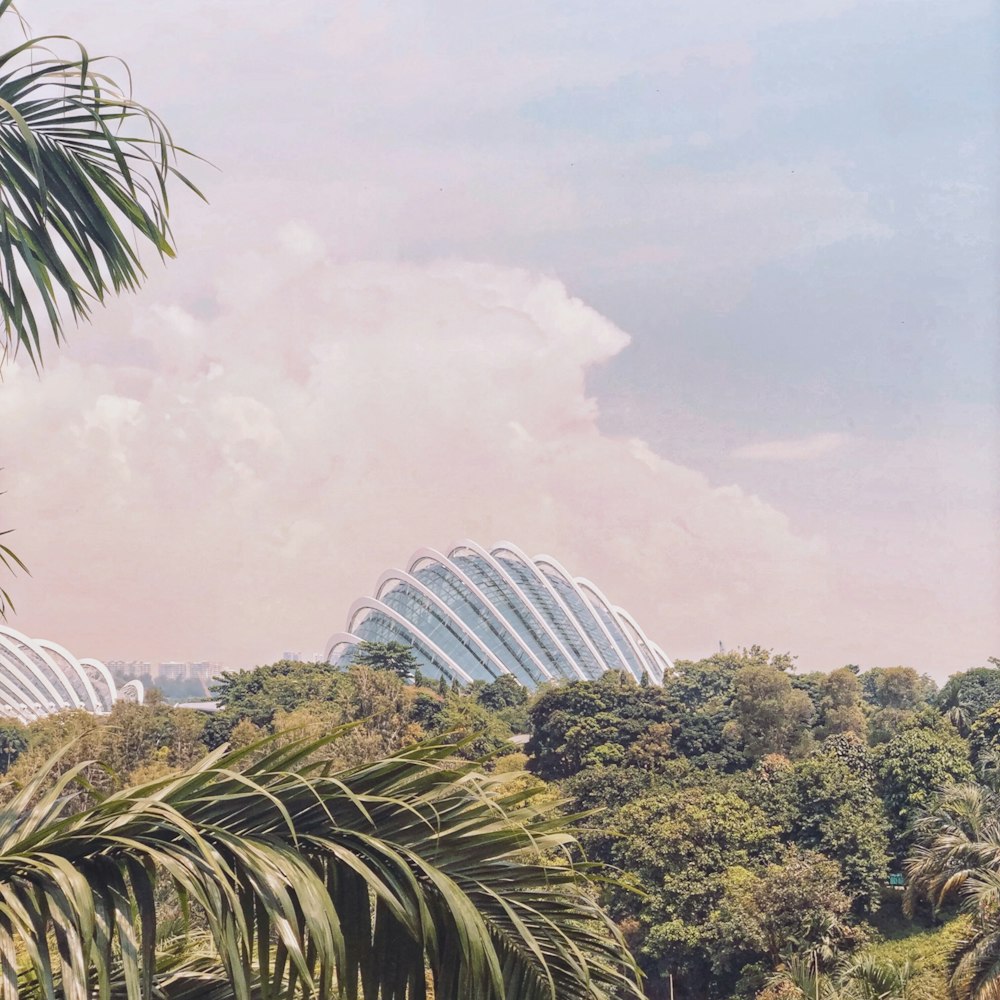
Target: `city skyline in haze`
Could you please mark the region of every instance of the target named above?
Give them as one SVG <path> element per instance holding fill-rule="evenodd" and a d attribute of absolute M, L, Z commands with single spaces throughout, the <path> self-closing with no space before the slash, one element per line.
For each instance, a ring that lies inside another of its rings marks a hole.
<path fill-rule="evenodd" d="M 320 649 L 382 572 L 424 545 L 444 550 L 464 537 L 550 554 L 630 610 L 672 658 L 756 643 L 798 655 L 800 669 L 907 664 L 941 679 L 1000 654 L 1000 365 L 997 343 L 998 10 L 984 0 L 939 5 L 881 0 L 575 4 L 343 3 L 146 3 L 139 12 L 113 0 L 86 5 L 21 3 L 34 33 L 63 32 L 129 63 L 136 97 L 161 114 L 178 141 L 215 165 L 189 167 L 210 203 L 174 191 L 171 205 L 179 257 L 165 266 L 148 258 L 148 285 L 102 310 L 48 354 L 40 376 L 23 357 L 6 366 L 1 394 L 4 523 L 33 575 L 13 580 L 14 626 L 97 658 L 221 660 L 231 670 L 276 658 L 283 649 Z"/>

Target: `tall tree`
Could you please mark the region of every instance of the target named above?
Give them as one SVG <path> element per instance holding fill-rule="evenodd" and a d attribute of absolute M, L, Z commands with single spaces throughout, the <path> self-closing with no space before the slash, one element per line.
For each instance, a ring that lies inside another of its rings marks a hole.
<path fill-rule="evenodd" d="M 886 743 L 876 748 L 876 766 L 879 789 L 891 827 L 893 848 L 899 857 L 905 854 L 910 842 L 910 827 L 917 818 L 931 808 L 941 789 L 952 784 L 969 782 L 974 778 L 969 756 L 969 746 L 946 720 L 936 717 L 937 726 L 909 726 Z"/>
<path fill-rule="evenodd" d="M 972 669 L 952 675 L 939 692 L 935 700 L 938 707 L 953 723 L 962 735 L 967 735 L 974 721 L 985 711 L 1000 702 L 1000 671 L 993 666 Z"/>
<path fill-rule="evenodd" d="M 733 688 L 733 718 L 726 728 L 726 733 L 742 744 L 749 756 L 754 760 L 771 753 L 788 755 L 802 743 L 807 734 L 807 725 L 814 713 L 813 703 L 806 692 L 794 688 L 787 673 L 770 664 L 744 666 L 735 676 Z"/>
<path fill-rule="evenodd" d="M 351 661 L 352 665 L 369 667 L 373 669 L 388 671 L 394 673 L 403 680 L 411 680 L 417 667 L 417 659 L 411 647 L 395 641 L 384 642 L 362 641 L 358 645 Z"/>

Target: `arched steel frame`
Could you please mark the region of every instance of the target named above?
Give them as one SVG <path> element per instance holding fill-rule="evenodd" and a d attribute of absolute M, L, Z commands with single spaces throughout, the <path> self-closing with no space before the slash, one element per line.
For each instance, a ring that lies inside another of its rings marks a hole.
<path fill-rule="evenodd" d="M 449 670 L 457 677 L 466 683 L 472 683 L 473 678 L 434 642 L 421 632 L 397 612 L 380 601 L 373 598 L 363 598 L 353 603 L 349 612 L 348 632 L 354 631 L 358 616 L 365 611 L 377 612 L 383 617 L 387 617 L 400 626 L 403 632 L 413 636 L 415 646 L 424 645 L 432 654 L 432 658 L 437 660 L 440 667 Z"/>
<path fill-rule="evenodd" d="M 411 559 L 408 571 L 411 575 L 419 572 L 425 562 L 437 564 L 444 572 L 453 574 L 464 584 L 470 595 L 480 602 L 500 625 L 522 652 L 539 672 L 539 678 L 534 679 L 535 684 L 555 679 L 551 671 L 525 643 L 520 633 L 507 617 L 465 572 L 461 567 L 436 550 L 428 548 L 420 548 Z M 530 676 L 527 666 L 523 664 L 522 668 Z M 505 643 L 513 654 L 514 649 Z"/>
<path fill-rule="evenodd" d="M 587 660 L 588 671 L 582 663 L 579 668 L 590 679 L 594 679 L 605 670 L 601 666 L 603 659 L 583 627 L 550 582 L 527 555 L 509 542 L 500 542 L 490 551 L 498 562 L 506 562 L 502 555 L 505 551 L 515 558 L 516 563 L 530 580 L 540 587 L 543 594 L 554 602 L 559 611 L 558 620 L 553 616 L 553 624 L 559 628 L 561 634 L 568 628 L 568 633 L 563 636 L 565 642 L 575 646 L 572 636 L 577 636 L 582 643 L 586 652 L 574 656 L 572 663 L 577 664 L 582 660 Z"/>
<path fill-rule="evenodd" d="M 464 539 L 449 552 L 449 559 L 454 559 L 456 554 L 466 550 L 481 559 L 498 575 L 523 605 L 531 619 L 537 623 L 553 645 L 568 667 L 578 675 L 578 680 L 587 678 L 573 656 L 546 621 L 535 609 L 535 605 L 502 565 L 486 550 L 473 541 Z M 563 679 L 571 679 L 567 675 L 565 669 L 561 669 L 560 673 Z M 557 661 L 553 663 L 558 669 L 560 665 Z"/>
<path fill-rule="evenodd" d="M 646 666 L 646 660 L 625 627 L 614 612 L 613 607 L 597 586 L 585 578 L 577 578 L 576 582 L 591 608 L 605 623 L 606 627 L 618 637 L 617 645 L 624 655 L 631 671 L 637 680 L 641 679 L 642 673 Z M 659 683 L 660 679 L 654 678 Z"/>
<path fill-rule="evenodd" d="M 609 650 L 618 661 L 619 669 L 632 671 L 628 664 L 627 657 L 620 647 L 618 642 L 607 627 L 600 616 L 591 605 L 578 583 L 559 562 L 546 554 L 535 557 L 534 561 L 542 573 L 547 566 L 565 586 L 576 596 L 582 608 L 596 626 L 608 644 Z M 580 613 L 574 610 L 574 616 L 580 618 Z"/>
<path fill-rule="evenodd" d="M 0 624 L 0 711 L 26 722 L 63 709 L 82 709 L 101 714 L 108 713 L 119 696 L 114 680 L 104 664 L 94 658 L 78 659 L 62 646 L 49 640 L 33 639 L 6 625 Z M 130 694 L 141 703 L 144 694 L 140 682 L 131 682 Z"/>
<path fill-rule="evenodd" d="M 375 597 L 384 602 L 389 585 L 395 582 L 416 591 L 430 602 L 431 606 L 443 616 L 440 623 L 459 635 L 466 634 L 479 649 L 482 655 L 495 669 L 494 679 L 502 674 L 511 672 L 468 627 L 437 595 L 408 572 L 390 570 L 383 574 L 376 583 Z"/>
<path fill-rule="evenodd" d="M 326 660 L 342 659 L 345 651 L 363 641 L 361 622 L 372 616 L 385 632 L 409 638 L 424 658 L 467 684 L 474 678 L 459 660 L 474 661 L 476 674 L 495 678 L 505 673 L 522 674 L 532 685 L 559 678 L 566 680 L 594 678 L 607 669 L 627 669 L 637 681 L 645 674 L 658 686 L 674 665 L 659 646 L 652 642 L 630 614 L 611 603 L 591 581 L 571 576 L 554 558 L 544 554 L 531 558 L 513 544 L 502 541 L 488 551 L 467 538 L 454 545 L 446 556 L 434 549 L 420 548 L 410 559 L 407 571 L 391 569 L 379 576 L 373 598 L 361 598 L 350 607 L 346 631 L 336 633 L 327 641 Z M 433 634 L 443 628 L 461 646 L 462 654 L 448 652 L 426 632 Z M 387 603 L 393 593 L 400 594 L 396 604 L 412 603 L 418 623 Z"/>
<path fill-rule="evenodd" d="M 663 666 L 659 663 L 652 649 L 652 645 L 641 628 L 633 617 L 623 609 L 617 606 L 612 609 L 618 620 L 631 630 L 635 637 L 636 643 L 643 655 L 644 660 L 651 667 L 651 677 L 656 680 L 656 674 L 659 673 L 658 683 L 662 683 L 664 670 Z"/>

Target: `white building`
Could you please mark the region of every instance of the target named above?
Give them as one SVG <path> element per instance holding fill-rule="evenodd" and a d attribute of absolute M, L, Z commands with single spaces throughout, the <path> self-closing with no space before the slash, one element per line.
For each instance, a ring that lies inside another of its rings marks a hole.
<path fill-rule="evenodd" d="M 374 595 L 357 600 L 349 611 L 346 630 L 331 637 L 325 656 L 330 663 L 349 664 L 359 642 L 398 642 L 411 648 L 423 672 L 469 682 L 478 679 L 489 681 L 509 672 L 530 689 L 553 680 L 594 679 L 607 670 L 622 670 L 659 686 L 673 662 L 624 609 L 612 604 L 592 582 L 571 575 L 549 555 L 530 558 L 510 543 L 501 542 L 488 550 L 467 539 L 452 548 L 447 555 L 428 549 L 417 550 L 405 571 L 392 568 L 378 579 Z"/>
<path fill-rule="evenodd" d="M 6 625 L 0 625 L 0 717 L 12 718 L 26 723 L 64 709 L 76 708 L 100 714 L 108 713 L 115 702 L 120 700 L 142 703 L 145 693 L 140 681 L 132 680 L 118 688 L 108 668 L 102 662 L 90 658 L 78 659 L 63 647 L 48 640 L 32 639 Z"/>

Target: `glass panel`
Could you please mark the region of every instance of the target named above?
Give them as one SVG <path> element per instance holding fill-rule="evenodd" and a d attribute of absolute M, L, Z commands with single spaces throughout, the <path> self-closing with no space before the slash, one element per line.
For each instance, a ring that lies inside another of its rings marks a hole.
<path fill-rule="evenodd" d="M 557 674 L 567 678 L 577 676 L 568 661 L 545 631 L 536 615 L 493 567 L 476 553 L 454 555 L 453 561 L 469 576 L 488 599 L 501 610 L 518 632 L 520 639 L 544 662 Z"/>
<path fill-rule="evenodd" d="M 537 575 L 535 571 L 514 554 L 502 550 L 494 553 L 494 557 L 503 563 L 507 571 L 542 613 L 559 638 L 574 656 L 586 675 L 593 680 L 603 672 L 603 668 L 583 639 L 575 624 Z"/>
<path fill-rule="evenodd" d="M 594 612 L 581 597 L 575 588 L 566 581 L 561 574 L 552 568 L 543 565 L 539 567 L 576 617 L 581 627 L 585 629 L 588 636 L 603 658 L 605 669 L 628 669 L 623 657 L 609 640 Z"/>
<path fill-rule="evenodd" d="M 412 575 L 438 596 L 520 681 L 531 688 L 547 680 L 526 650 L 519 634 L 513 634 L 472 589 L 451 569 L 437 562 L 429 562 L 415 569 Z M 542 657 L 542 662 L 547 662 L 548 657 Z"/>
<path fill-rule="evenodd" d="M 636 679 L 641 679 L 644 666 L 636 655 L 616 618 L 610 614 L 602 601 L 595 595 L 590 598 L 591 605 L 621 649 L 627 659 L 629 667 Z"/>

